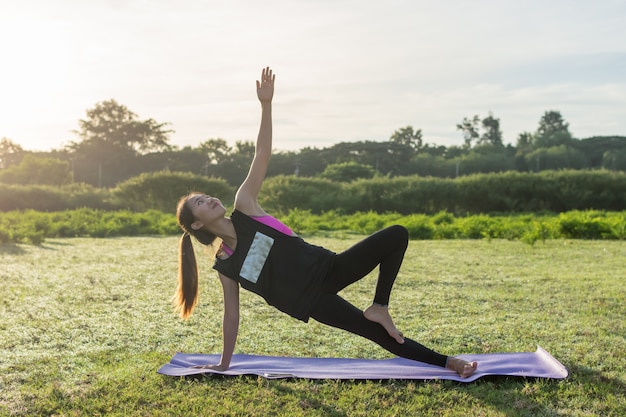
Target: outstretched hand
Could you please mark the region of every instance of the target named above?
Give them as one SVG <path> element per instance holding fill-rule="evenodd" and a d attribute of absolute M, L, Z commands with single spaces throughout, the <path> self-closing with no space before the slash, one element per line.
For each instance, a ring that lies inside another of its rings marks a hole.
<path fill-rule="evenodd" d="M 271 102 L 273 97 L 274 89 L 274 84 L 275 76 L 270 68 L 268 66 L 262 70 L 262 74 L 261 79 L 256 81 L 257 93 L 258 98 L 262 103 L 267 102 Z"/>
<path fill-rule="evenodd" d="M 206 365 L 196 365 L 191 367 L 191 368 L 198 369 L 208 369 L 212 370 L 221 371 L 222 372 L 227 370 L 229 366 L 225 366 L 221 364 L 208 364 Z"/>

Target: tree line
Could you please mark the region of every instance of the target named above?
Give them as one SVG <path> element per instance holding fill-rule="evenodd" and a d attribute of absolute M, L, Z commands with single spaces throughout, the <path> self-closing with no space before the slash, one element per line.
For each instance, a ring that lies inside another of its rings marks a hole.
<path fill-rule="evenodd" d="M 499 119 L 491 113 L 482 118 L 478 115 L 465 118 L 455 126 L 465 140 L 461 146 L 444 146 L 425 142 L 421 130 L 409 125 L 394 131 L 386 141 L 367 141 L 343 142 L 324 148 L 306 147 L 297 151 L 278 151 L 273 156 L 267 176 L 292 175 L 306 177 L 318 177 L 345 182 L 378 176 L 408 176 L 412 175 L 451 178 L 472 174 L 514 171 L 525 172 L 566 169 L 603 169 L 626 172 L 626 136 L 606 136 L 577 139 L 570 133 L 568 124 L 559 111 L 549 109 L 541 117 L 536 130 L 519 134 L 514 145 L 504 143 Z M 86 118 L 78 120 L 77 139 L 64 148 L 45 152 L 26 151 L 18 144 L 7 138 L 0 139 L 0 182 L 10 184 L 32 184 L 63 185 L 75 182 L 101 187 L 110 187 L 143 173 L 163 171 L 188 172 L 198 175 L 222 178 L 232 185 L 238 185 L 245 176 L 254 152 L 254 141 L 238 141 L 232 147 L 222 138 L 207 139 L 196 146 L 178 147 L 171 145 L 169 123 L 160 123 L 152 119 L 143 119 L 116 100 L 106 100 L 86 111 Z"/>

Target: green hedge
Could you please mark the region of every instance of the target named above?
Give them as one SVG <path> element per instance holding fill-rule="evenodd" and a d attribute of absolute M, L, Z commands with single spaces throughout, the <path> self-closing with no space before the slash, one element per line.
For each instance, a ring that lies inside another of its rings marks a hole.
<path fill-rule="evenodd" d="M 306 178 L 291 176 L 279 176 L 266 179 L 259 197 L 260 204 L 270 213 L 285 214 L 295 209 L 306 210 L 318 214 L 333 210 L 345 213 L 374 211 L 378 213 L 395 212 L 406 215 L 415 213 L 434 214 L 444 211 L 460 215 L 488 213 L 553 212 L 557 213 L 575 210 L 591 210 L 620 211 L 626 209 L 626 172 L 599 171 L 543 171 L 539 173 L 508 172 L 499 174 L 479 174 L 451 179 L 427 177 L 379 177 L 342 183 L 320 178 Z M 218 197 L 227 205 L 231 205 L 235 190 L 222 179 L 204 177 L 186 173 L 160 172 L 140 175 L 125 182 L 110 191 L 77 184 L 65 187 L 0 185 L 0 211 L 20 210 L 59 211 L 84 207 L 107 210 L 126 209 L 139 212 L 154 209 L 172 213 L 179 198 L 190 191 L 201 191 Z"/>
<path fill-rule="evenodd" d="M 345 193 L 345 184 L 326 179 L 318 178 L 287 176 L 277 176 L 266 179 L 259 197 L 259 204 L 267 211 L 273 213 L 286 213 L 293 209 L 300 209 L 309 210 L 318 213 L 343 207 L 348 204 L 351 197 Z"/>
<path fill-rule="evenodd" d="M 165 172 L 146 173 L 130 179 L 120 184 L 111 191 L 113 201 L 118 207 L 135 211 L 143 211 L 153 209 L 168 212 L 174 212 L 178 201 L 181 197 L 193 191 L 206 193 L 219 198 L 226 204 L 232 204 L 234 189 L 224 180 L 216 178 L 209 178 L 189 173 Z"/>
<path fill-rule="evenodd" d="M 222 179 L 210 178 L 187 173 L 156 172 L 143 174 L 128 180 L 111 189 L 100 189 L 84 184 L 75 184 L 57 187 L 41 185 L 14 185 L 0 184 L 0 212 L 15 210 L 59 211 L 86 208 L 106 210 L 114 210 L 125 209 L 139 212 L 149 210 L 159 210 L 167 212 L 173 212 L 180 197 L 192 191 L 196 191 L 208 193 L 218 197 L 223 200 L 225 204 L 232 204 L 234 189 Z"/>
<path fill-rule="evenodd" d="M 548 238 L 625 239 L 626 221 L 623 211 L 626 207 L 626 174 L 606 171 L 554 171 L 535 174 L 510 172 L 499 174 L 484 174 L 450 179 L 415 177 L 377 178 L 357 180 L 351 183 L 340 183 L 323 179 L 282 176 L 270 178 L 265 181 L 259 202 L 267 211 L 276 215 L 296 230 L 304 233 L 328 230 L 344 230 L 367 234 L 393 223 L 400 223 L 408 228 L 413 239 L 493 238 L 520 239 L 531 243 Z M 176 202 L 180 196 L 194 190 L 206 192 L 222 199 L 227 206 L 232 204 L 233 189 L 223 180 L 182 173 L 161 172 L 142 175 L 121 184 L 113 190 L 104 190 L 78 184 L 60 187 L 0 185 L 0 243 L 15 242 L 39 243 L 48 237 L 89 236 L 95 237 L 150 234 L 165 235 L 179 232 L 173 214 Z"/>
<path fill-rule="evenodd" d="M 58 186 L 34 185 L 14 185 L 0 184 L 0 212 L 5 212 L 15 210 L 21 210 L 32 209 L 40 211 L 58 211 L 85 207 L 95 209 L 109 210 L 116 208 L 110 202 L 110 194 L 108 190 L 98 189 L 88 185 L 82 184 L 75 184 L 57 187 Z"/>
<path fill-rule="evenodd" d="M 331 209 L 350 214 L 361 211 L 434 214 L 443 211 L 460 214 L 538 212 L 543 211 L 558 212 L 593 209 L 611 211 L 620 211 L 626 208 L 626 173 L 599 170 L 595 171 L 543 171 L 539 173 L 508 172 L 496 174 L 479 174 L 450 179 L 427 177 L 381 177 L 357 180 L 350 183 L 337 183 L 319 179 L 288 177 L 283 176 L 268 178 L 264 185 L 261 203 L 263 207 L 271 212 L 285 213 L 293 209 L 309 210 L 316 215 Z"/>

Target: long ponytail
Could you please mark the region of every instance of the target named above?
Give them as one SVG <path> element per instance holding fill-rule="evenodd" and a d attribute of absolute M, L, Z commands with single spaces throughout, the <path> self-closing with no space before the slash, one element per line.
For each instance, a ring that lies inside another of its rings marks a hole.
<path fill-rule="evenodd" d="M 190 226 L 195 220 L 193 214 L 187 204 L 189 198 L 200 193 L 192 193 L 180 199 L 177 208 L 177 215 L 178 223 L 184 233 L 179 242 L 178 281 L 177 288 L 172 300 L 175 310 L 183 319 L 187 319 L 191 314 L 198 301 L 198 269 L 191 234 L 201 243 L 210 247 L 216 238 L 216 236 L 205 230 L 195 230 Z"/>
<path fill-rule="evenodd" d="M 179 246 L 178 279 L 178 285 L 173 300 L 175 311 L 184 319 L 189 318 L 198 300 L 198 271 L 196 257 L 190 235 L 186 231 L 180 239 Z"/>

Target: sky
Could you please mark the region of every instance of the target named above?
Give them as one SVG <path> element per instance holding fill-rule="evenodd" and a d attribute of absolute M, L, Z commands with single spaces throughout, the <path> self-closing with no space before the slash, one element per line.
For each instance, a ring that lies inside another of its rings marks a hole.
<path fill-rule="evenodd" d="M 230 143 L 255 140 L 261 115 L 254 84 L 264 66 L 271 66 L 277 76 L 273 103 L 274 149 L 297 150 L 307 147 L 321 148 L 348 141 L 387 141 L 394 131 L 409 125 L 422 131 L 425 143 L 448 146 L 463 144 L 462 133 L 455 128 L 465 117 L 492 115 L 499 119 L 505 143 L 515 144 L 519 133 L 536 131 L 541 116 L 548 110 L 560 111 L 575 138 L 626 134 L 626 0 L 473 0 L 264 0 L 0 0 L 0 135 L 32 151 L 59 149 L 79 139 L 74 132 L 90 107 L 113 98 L 143 119 L 169 124 L 171 145 L 194 147 L 209 139 L 221 138 Z"/>

